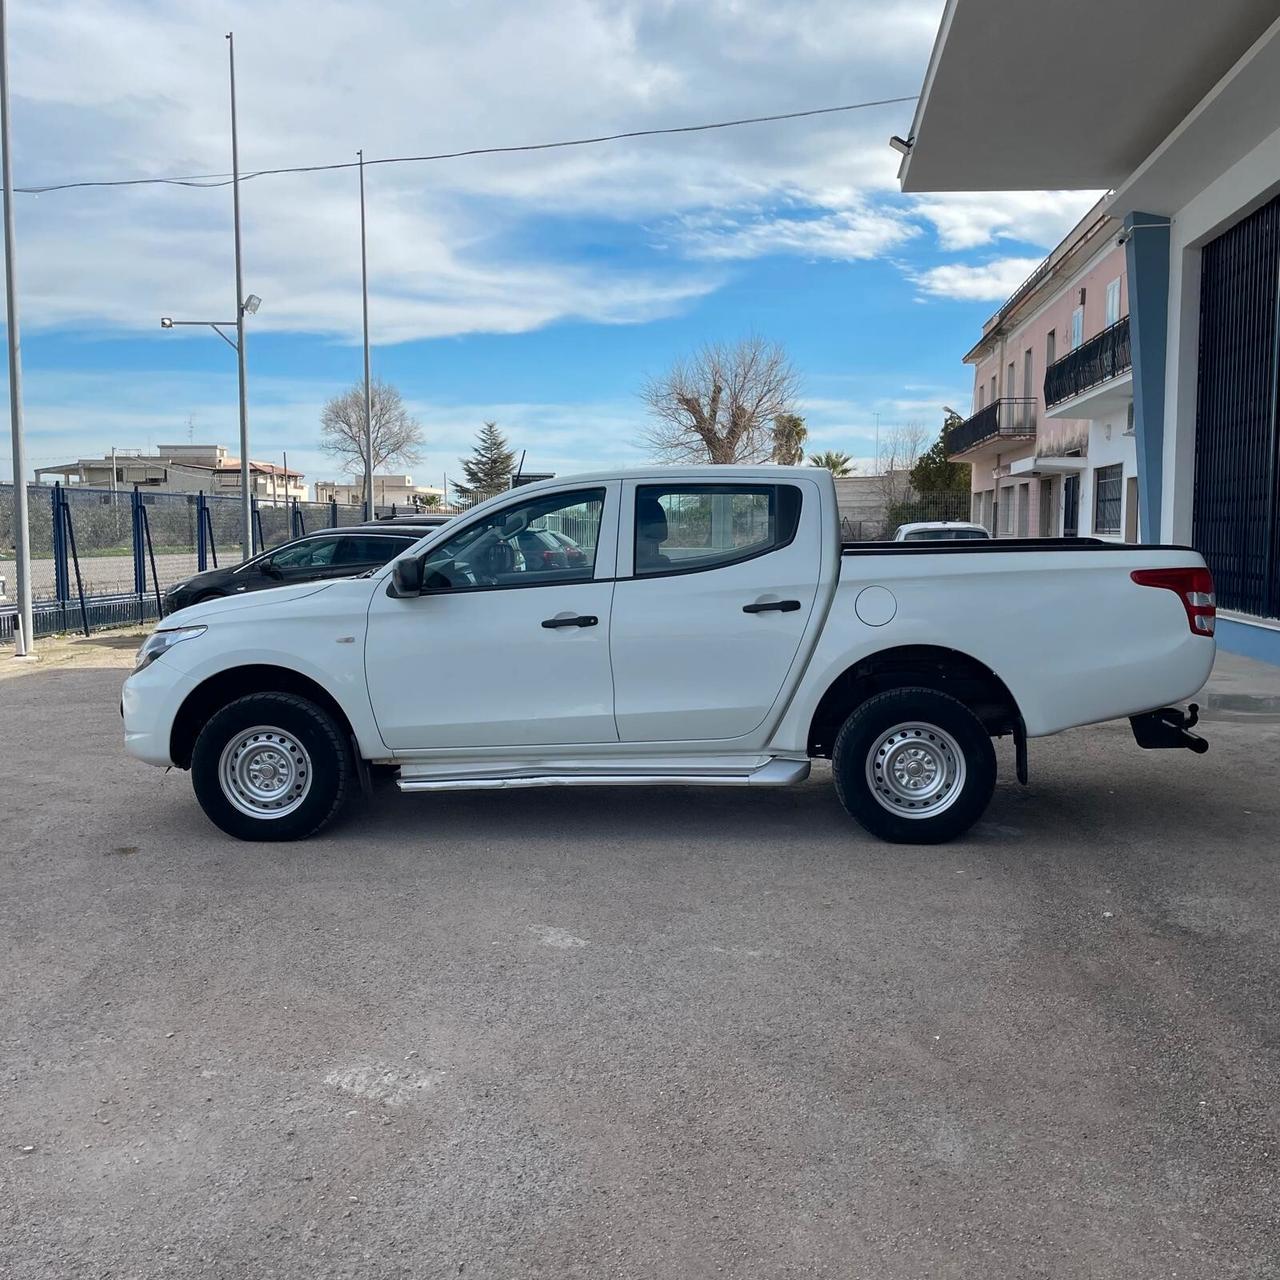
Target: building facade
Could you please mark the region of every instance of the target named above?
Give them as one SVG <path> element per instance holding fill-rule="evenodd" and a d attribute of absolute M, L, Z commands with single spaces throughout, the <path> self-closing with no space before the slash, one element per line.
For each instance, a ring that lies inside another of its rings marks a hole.
<path fill-rule="evenodd" d="M 984 327 L 983 336 L 964 358 L 974 369 L 973 414 L 949 434 L 952 461 L 969 463 L 972 474 L 972 517 L 998 537 L 1091 535 L 1118 541 L 1137 541 L 1137 462 L 1132 421 L 1131 369 L 1128 358 L 1128 311 L 1123 250 L 1114 243 L 1120 226 L 1096 205 Z"/>
<path fill-rule="evenodd" d="M 1218 591 L 1218 643 L 1228 650 L 1280 663 L 1280 91 L 1280 15 L 1273 0 L 1136 0 L 1124 5 L 1088 0 L 1066 7 L 1017 4 L 1015 0 L 948 0 L 898 175 L 909 192 L 1060 189 L 1105 190 L 1104 208 L 1122 248 L 1139 533 L 1143 539 L 1192 545 L 1206 557 Z M 1083 412 L 1077 392 L 1063 402 L 1062 412 Z M 999 67 L 999 76 L 975 76 L 981 66 Z"/>
<path fill-rule="evenodd" d="M 154 454 L 135 450 L 116 450 L 99 458 L 81 458 L 66 464 L 36 469 L 36 482 L 47 483 L 56 480 L 67 486 L 128 490 L 136 486 L 154 491 L 216 495 L 239 495 L 241 491 L 240 460 L 219 444 L 159 445 Z M 250 493 L 261 501 L 283 503 L 293 499 L 304 501 L 309 497 L 304 474 L 280 464 L 250 460 Z"/>
<path fill-rule="evenodd" d="M 409 508 L 440 505 L 444 498 L 444 490 L 440 487 L 414 484 L 411 474 L 383 474 L 375 473 L 373 478 L 375 505 L 381 508 L 395 506 Z M 358 504 L 364 502 L 364 484 L 362 480 L 350 481 L 317 481 L 315 485 L 317 501 L 336 501 L 341 504 Z"/>

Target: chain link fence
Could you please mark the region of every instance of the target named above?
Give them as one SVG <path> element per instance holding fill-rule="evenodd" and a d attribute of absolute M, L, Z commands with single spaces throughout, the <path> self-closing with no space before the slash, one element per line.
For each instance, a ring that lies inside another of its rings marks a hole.
<path fill-rule="evenodd" d="M 157 617 L 164 589 L 205 569 L 234 564 L 243 558 L 243 508 L 238 495 L 186 494 L 27 484 L 33 595 L 36 636 L 79 626 L 117 626 Z M 364 520 L 362 507 L 328 502 L 261 502 L 254 499 L 252 515 L 254 554 L 318 529 L 355 525 Z M 12 640 L 16 607 L 14 485 L 0 483 L 0 641 Z"/>

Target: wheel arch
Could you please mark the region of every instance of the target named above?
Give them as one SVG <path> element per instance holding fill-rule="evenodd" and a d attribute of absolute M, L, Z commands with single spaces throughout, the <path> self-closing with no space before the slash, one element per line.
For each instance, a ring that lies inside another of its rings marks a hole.
<path fill-rule="evenodd" d="M 217 711 L 239 698 L 253 693 L 287 693 L 307 698 L 331 714 L 348 737 L 356 737 L 350 717 L 335 697 L 314 679 L 291 668 L 261 663 L 229 668 L 207 677 L 186 696 L 175 717 L 170 734 L 170 758 L 178 768 L 189 768 L 195 741 L 202 727 Z"/>
<path fill-rule="evenodd" d="M 857 660 L 832 680 L 819 701 L 810 720 L 806 746 L 810 756 L 829 757 L 840 727 L 854 710 L 872 696 L 891 689 L 912 686 L 931 689 L 956 698 L 974 711 L 992 737 L 1012 733 L 1020 737 L 1024 732 L 1019 706 L 1006 684 L 994 671 L 973 656 L 943 646 L 907 645 L 887 649 Z"/>

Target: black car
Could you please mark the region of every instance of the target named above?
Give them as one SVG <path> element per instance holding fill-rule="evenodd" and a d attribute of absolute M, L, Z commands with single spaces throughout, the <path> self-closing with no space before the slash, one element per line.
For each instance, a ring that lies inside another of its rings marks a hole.
<path fill-rule="evenodd" d="M 372 521 L 365 521 L 353 527 L 367 529 L 385 529 L 422 528 L 424 531 L 448 523 L 453 517 L 447 514 L 420 513 L 379 517 Z"/>
<path fill-rule="evenodd" d="M 368 527 L 325 530 L 288 542 L 243 562 L 198 573 L 168 589 L 164 601 L 166 614 L 211 599 L 295 583 L 353 576 L 384 565 L 425 536 L 428 527 L 407 525 L 387 529 Z"/>

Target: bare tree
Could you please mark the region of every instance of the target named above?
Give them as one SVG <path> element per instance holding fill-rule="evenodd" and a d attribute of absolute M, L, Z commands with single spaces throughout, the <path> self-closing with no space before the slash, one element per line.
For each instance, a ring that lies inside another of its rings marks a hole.
<path fill-rule="evenodd" d="M 748 463 L 768 461 L 774 450 L 773 422 L 781 415 L 792 413 L 798 390 L 798 377 L 781 345 L 753 336 L 732 344 L 706 344 L 688 359 L 677 362 L 666 375 L 650 380 L 640 391 L 653 420 L 644 433 L 657 459 L 670 462 Z"/>
<path fill-rule="evenodd" d="M 372 470 L 376 471 L 392 462 L 409 465 L 421 459 L 424 436 L 420 423 L 409 414 L 397 389 L 375 378 L 371 384 Z M 344 471 L 353 476 L 363 474 L 365 464 L 365 407 L 363 382 L 359 382 L 346 392 L 329 400 L 324 407 L 321 417 L 321 450 L 338 460 Z"/>
<path fill-rule="evenodd" d="M 920 423 L 909 423 L 890 430 L 882 439 L 878 462 L 877 491 L 886 513 L 888 524 L 896 524 L 898 511 L 913 495 L 911 473 L 929 444 L 929 431 Z"/>

